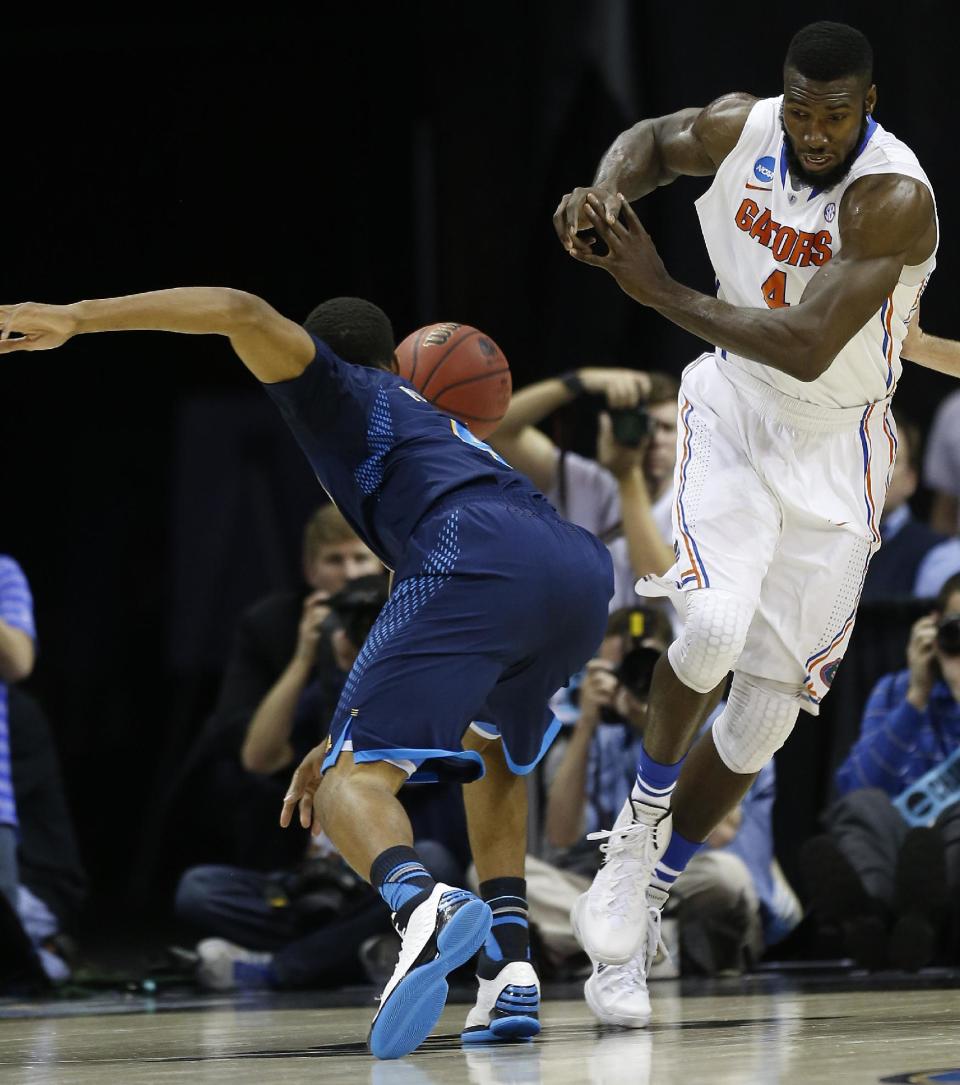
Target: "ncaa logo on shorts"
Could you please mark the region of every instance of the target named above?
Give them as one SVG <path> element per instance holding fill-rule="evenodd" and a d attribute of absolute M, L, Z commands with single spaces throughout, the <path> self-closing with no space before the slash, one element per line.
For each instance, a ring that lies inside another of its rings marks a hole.
<path fill-rule="evenodd" d="M 758 159 L 754 165 L 754 174 L 757 179 L 762 182 L 769 183 L 774 180 L 775 161 L 772 156 L 765 156 Z"/>
<path fill-rule="evenodd" d="M 824 665 L 820 671 L 820 678 L 823 684 L 828 688 L 831 686 L 840 664 L 840 660 L 834 660 Z"/>
<path fill-rule="evenodd" d="M 836 215 L 836 204 L 831 201 L 824 209 L 824 217 L 827 222 L 832 222 Z"/>

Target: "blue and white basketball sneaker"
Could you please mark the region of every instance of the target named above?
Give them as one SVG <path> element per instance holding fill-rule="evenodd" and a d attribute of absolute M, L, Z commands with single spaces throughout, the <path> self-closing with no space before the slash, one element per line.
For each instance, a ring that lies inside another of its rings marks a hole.
<path fill-rule="evenodd" d="M 381 1059 L 400 1058 L 417 1048 L 430 1033 L 442 1013 L 448 993 L 447 974 L 472 958 L 484 943 L 492 923 L 492 913 L 487 904 L 467 891 L 438 882 L 427 899 L 414 909 L 405 930 L 401 932 L 401 948 L 397 965 L 380 998 L 379 1007 L 371 1025 L 367 1043 L 373 1055 Z"/>
<path fill-rule="evenodd" d="M 539 1011 L 540 989 L 537 974 L 528 961 L 513 961 L 505 964 L 495 979 L 487 980 L 478 977 L 479 990 L 476 1003 L 468 1015 L 461 1038 L 464 1043 L 485 1043 L 530 1039 L 540 1033 Z"/>

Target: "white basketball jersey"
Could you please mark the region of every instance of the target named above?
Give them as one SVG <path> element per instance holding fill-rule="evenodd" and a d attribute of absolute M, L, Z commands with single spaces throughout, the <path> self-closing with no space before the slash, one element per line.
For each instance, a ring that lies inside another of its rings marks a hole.
<path fill-rule="evenodd" d="M 872 174 L 904 173 L 933 189 L 913 152 L 871 118 L 858 156 L 845 180 L 826 192 L 808 187 L 795 188 L 788 170 L 780 117 L 782 96 L 756 102 L 737 143 L 721 165 L 709 190 L 696 203 L 702 231 L 718 284 L 718 298 L 741 307 L 779 307 L 798 303 L 807 284 L 820 267 L 840 252 L 839 208 L 845 191 L 859 178 Z M 922 265 L 903 267 L 898 284 L 873 318 L 845 345 L 826 372 L 814 382 L 804 383 L 767 366 L 719 349 L 726 371 L 740 369 L 798 399 L 830 407 L 850 407 L 875 402 L 891 395 L 901 374 L 900 349 L 911 317 L 935 265 L 935 251 Z"/>

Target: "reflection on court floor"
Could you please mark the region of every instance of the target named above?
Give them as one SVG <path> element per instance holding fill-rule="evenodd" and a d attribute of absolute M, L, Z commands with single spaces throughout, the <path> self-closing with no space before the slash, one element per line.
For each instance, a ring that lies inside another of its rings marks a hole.
<path fill-rule="evenodd" d="M 466 1008 L 449 1005 L 434 1036 L 415 1054 L 397 1062 L 378 1063 L 367 1054 L 364 1041 L 371 1014 L 369 1006 L 311 1008 L 309 995 L 291 999 L 164 1001 L 127 1000 L 47 1005 L 0 1003 L 0 1081 L 5 1085 L 95 1085 L 195 1082 L 258 1083 L 322 1080 L 326 1084 L 368 1082 L 374 1085 L 438 1085 L 467 1082 L 477 1085 L 559 1085 L 581 1081 L 593 1085 L 649 1085 L 825 1083 L 960 1081 L 960 991 L 953 988 L 811 992 L 779 990 L 680 997 L 678 984 L 663 983 L 654 990 L 656 1021 L 648 1031 L 600 1030 L 581 1001 L 547 1001 L 542 1036 L 531 1044 L 463 1049 L 458 1036 Z"/>

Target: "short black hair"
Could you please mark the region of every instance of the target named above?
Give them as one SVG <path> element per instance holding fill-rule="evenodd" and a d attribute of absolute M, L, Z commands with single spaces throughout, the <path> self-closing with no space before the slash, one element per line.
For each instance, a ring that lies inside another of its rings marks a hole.
<path fill-rule="evenodd" d="M 857 76 L 863 80 L 865 87 L 870 87 L 873 79 L 873 50 L 867 38 L 858 30 L 846 24 L 827 21 L 819 21 L 805 26 L 795 34 L 789 45 L 784 65 L 784 72 L 791 68 L 807 79 L 817 82 L 831 82 L 850 76 Z"/>
<path fill-rule="evenodd" d="M 341 359 L 354 364 L 372 367 L 392 368 L 395 349 L 395 339 L 391 322 L 384 311 L 374 304 L 364 299 L 355 297 L 336 297 L 328 300 L 315 307 L 306 318 L 303 325 L 310 333 L 324 341 Z"/>

